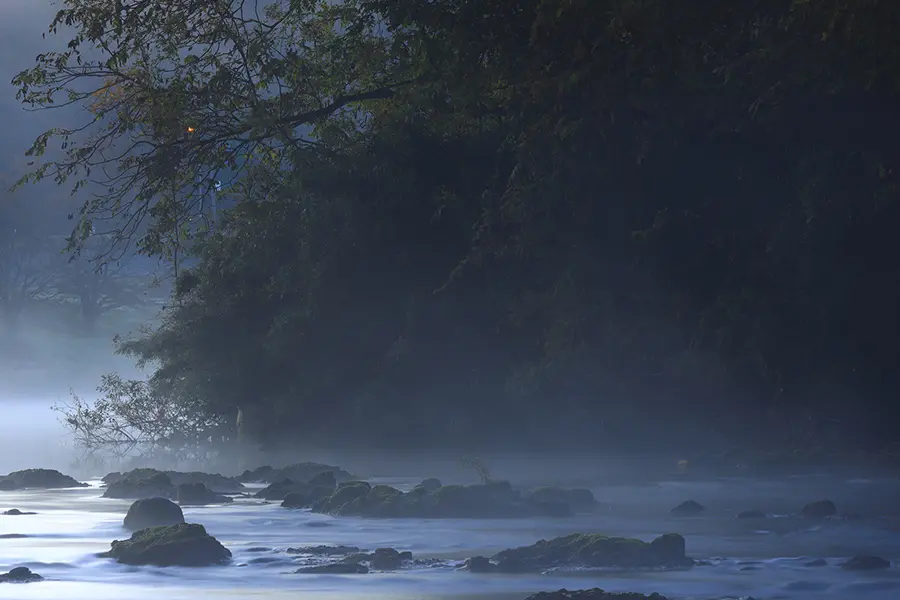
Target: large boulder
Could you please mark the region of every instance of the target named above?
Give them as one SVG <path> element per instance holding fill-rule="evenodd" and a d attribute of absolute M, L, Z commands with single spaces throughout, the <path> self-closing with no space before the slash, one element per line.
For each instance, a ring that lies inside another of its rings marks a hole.
<path fill-rule="evenodd" d="M 353 475 L 337 466 L 311 462 L 303 462 L 276 469 L 270 466 L 265 466 L 245 471 L 236 479 L 242 482 L 257 482 L 270 483 L 279 482 L 287 479 L 297 482 L 308 482 L 322 473 L 332 472 L 337 483 L 354 480 Z"/>
<path fill-rule="evenodd" d="M 170 526 L 148 528 L 137 531 L 127 540 L 116 540 L 112 542 L 111 549 L 99 556 L 103 558 L 113 558 L 119 563 L 131 565 L 177 566 L 196 567 L 223 564 L 230 560 L 232 553 L 213 537 L 208 534 L 202 525 L 184 523 Z"/>
<path fill-rule="evenodd" d="M 348 482 L 340 484 L 332 494 L 314 503 L 311 508 L 315 512 L 352 516 L 402 518 L 495 518 L 549 516 L 568 516 L 573 513 L 567 504 L 538 501 L 513 489 L 508 482 L 500 481 L 468 486 L 454 485 L 427 488 L 421 485 L 406 493 L 392 487 L 383 485 L 373 486 L 365 482 Z"/>
<path fill-rule="evenodd" d="M 204 483 L 198 482 L 192 483 L 182 483 L 176 486 L 176 495 L 178 503 L 184 506 L 189 505 L 204 505 L 228 503 L 234 502 L 231 497 L 216 493 L 209 489 Z"/>
<path fill-rule="evenodd" d="M 43 580 L 43 577 L 31 571 L 26 567 L 16 567 L 5 573 L 0 573 L 0 583 L 29 583 Z"/>
<path fill-rule="evenodd" d="M 668 600 L 667 598 L 656 593 L 649 594 L 649 596 L 637 593 L 619 593 L 607 592 L 598 588 L 592 589 L 571 591 L 564 589 L 559 590 L 555 592 L 541 592 L 528 597 L 526 600 Z"/>
<path fill-rule="evenodd" d="M 167 474 L 160 472 L 150 474 L 138 473 L 119 479 L 115 479 L 110 482 L 103 494 L 103 498 L 130 499 L 136 499 L 160 497 L 174 499 L 177 495 L 175 486 Z"/>
<path fill-rule="evenodd" d="M 124 473 L 112 472 L 103 477 L 103 482 L 109 486 L 125 480 L 138 481 L 145 481 L 160 475 L 165 475 L 171 484 L 176 487 L 182 484 L 192 484 L 201 483 L 214 492 L 222 494 L 239 493 L 245 489 L 242 483 L 236 479 L 217 474 L 198 472 L 162 471 L 152 468 L 138 468 Z"/>
<path fill-rule="evenodd" d="M 659 537 L 648 543 L 636 539 L 604 536 L 597 534 L 573 534 L 548 540 L 542 540 L 532 545 L 503 551 L 493 556 L 489 566 L 478 560 L 479 572 L 491 571 L 509 573 L 538 572 L 553 568 L 607 568 L 611 567 L 626 568 L 686 568 L 694 565 L 693 560 L 685 556 L 685 542 L 682 536 L 670 533 Z"/>
<path fill-rule="evenodd" d="M 124 527 L 132 532 L 147 528 L 181 524 L 185 522 L 183 512 L 179 505 L 166 498 L 157 497 L 136 500 L 130 507 L 124 519 Z"/>
<path fill-rule="evenodd" d="M 9 491 L 32 488 L 41 489 L 58 489 L 84 487 L 89 487 L 88 484 L 80 482 L 69 476 L 52 469 L 29 469 L 12 472 L 5 476 L 0 476 L 0 491 Z"/>

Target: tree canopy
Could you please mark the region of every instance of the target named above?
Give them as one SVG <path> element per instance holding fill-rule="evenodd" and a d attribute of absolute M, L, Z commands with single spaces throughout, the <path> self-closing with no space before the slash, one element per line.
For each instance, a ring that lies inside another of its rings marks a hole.
<path fill-rule="evenodd" d="M 47 53 L 17 78 L 21 100 L 39 106 L 65 99 L 93 107 L 90 130 L 55 131 L 38 139 L 32 152 L 41 155 L 55 135 L 67 141 L 66 158 L 41 164 L 32 178 L 83 179 L 102 169 L 107 191 L 81 208 L 83 224 L 111 218 L 122 241 L 135 232 L 125 225 L 151 218 L 140 248 L 157 253 L 175 211 L 189 217 L 201 211 L 196 189 L 225 170 L 233 174 L 234 201 L 217 230 L 198 234 L 191 247 L 197 263 L 180 275 L 172 305 L 160 327 L 124 344 L 121 350 L 156 366 L 152 386 L 222 416 L 242 408 L 252 433 L 271 442 L 300 434 L 338 443 L 420 444 L 466 439 L 497 443 L 633 447 L 690 441 L 714 447 L 753 437 L 773 446 L 883 444 L 895 435 L 885 424 L 898 392 L 898 177 L 900 5 L 878 0 L 746 0 L 715 5 L 631 0 L 432 1 L 380 0 L 238 2 L 66 0 L 51 30 L 66 25 L 78 33 L 64 54 Z"/>

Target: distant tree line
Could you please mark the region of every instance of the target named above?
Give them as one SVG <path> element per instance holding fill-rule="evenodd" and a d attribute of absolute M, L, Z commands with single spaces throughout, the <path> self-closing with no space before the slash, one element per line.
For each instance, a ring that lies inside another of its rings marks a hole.
<path fill-rule="evenodd" d="M 758 447 L 811 451 L 877 450 L 896 438 L 895 412 L 900 383 L 900 235 L 900 35 L 900 3 L 874 0 L 748 0 L 713 3 L 620 0 L 490 1 L 348 0 L 330 3 L 272 2 L 261 21 L 230 10 L 231 0 L 195 4 L 164 0 L 112 3 L 66 0 L 58 19 L 80 32 L 66 58 L 73 65 L 77 54 L 105 77 L 103 87 L 86 94 L 79 74 L 50 52 L 16 79 L 23 102 L 42 105 L 48 93 L 74 88 L 96 112 L 94 135 L 72 132 L 67 158 L 44 161 L 31 179 L 56 176 L 78 184 L 99 157 L 89 149 L 121 150 L 105 197 L 90 201 L 79 214 L 73 247 L 92 218 L 118 219 L 120 240 L 132 240 L 127 220 L 138 214 L 151 224 L 135 241 L 144 253 L 160 253 L 173 242 L 166 234 L 197 211 L 197 181 L 244 160 L 232 191 L 238 199 L 214 232 L 191 234 L 196 265 L 182 272 L 161 326 L 121 345 L 121 351 L 155 367 L 148 393 L 228 418 L 242 408 L 248 434 L 272 444 L 298 440 L 389 446 L 473 444 L 555 450 L 570 448 Z M 40 156 L 53 135 L 39 139 L 33 152 Z"/>

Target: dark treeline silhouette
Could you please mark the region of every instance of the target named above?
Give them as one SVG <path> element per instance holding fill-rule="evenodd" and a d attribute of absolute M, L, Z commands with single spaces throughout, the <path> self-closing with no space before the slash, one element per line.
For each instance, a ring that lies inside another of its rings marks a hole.
<path fill-rule="evenodd" d="M 217 231 L 192 246 L 199 262 L 182 272 L 172 307 L 157 330 L 123 345 L 123 351 L 156 365 L 154 389 L 227 416 L 242 408 L 247 434 L 271 445 L 301 441 L 339 445 L 516 447 L 546 450 L 752 447 L 805 452 L 879 451 L 896 438 L 895 405 L 899 390 L 900 124 L 900 6 L 896 2 L 763 0 L 713 3 L 626 0 L 541 2 L 369 0 L 347 4 L 347 31 L 377 15 L 414 82 L 360 102 L 360 113 L 338 113 L 318 123 L 313 140 L 290 150 L 290 169 L 252 171 L 244 199 L 226 213 Z M 346 40 L 339 56 L 374 81 L 386 62 L 365 58 L 372 48 Z"/>

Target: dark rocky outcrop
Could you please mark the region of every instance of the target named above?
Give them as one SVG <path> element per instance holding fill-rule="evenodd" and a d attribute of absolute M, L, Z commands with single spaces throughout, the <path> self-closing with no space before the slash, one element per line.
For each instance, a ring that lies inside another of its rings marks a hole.
<path fill-rule="evenodd" d="M 110 486 L 125 480 L 138 481 L 146 481 L 159 475 L 165 475 L 172 486 L 176 487 L 183 484 L 194 484 L 201 483 L 215 493 L 226 494 L 239 493 L 245 489 L 242 483 L 236 479 L 218 474 L 212 474 L 200 472 L 161 471 L 152 468 L 138 468 L 124 473 L 114 472 L 103 477 L 103 482 Z"/>
<path fill-rule="evenodd" d="M 737 514 L 736 517 L 738 519 L 763 519 L 767 517 L 766 513 L 761 511 L 753 510 L 743 511 Z"/>
<path fill-rule="evenodd" d="M 495 572 L 512 573 L 537 572 L 556 567 L 569 568 L 590 567 L 651 568 L 687 568 L 693 566 L 694 561 L 685 556 L 685 543 L 682 535 L 671 533 L 660 536 L 649 543 L 636 539 L 604 536 L 597 534 L 573 534 L 549 540 L 542 540 L 530 546 L 506 550 L 495 555 L 486 564 L 482 556 L 470 561 L 469 566 L 480 572 Z"/>
<path fill-rule="evenodd" d="M 565 505 L 572 513 L 586 513 L 594 511 L 598 503 L 590 490 L 581 488 L 571 489 L 566 489 L 555 487 L 542 487 L 534 490 L 527 496 L 531 501 L 538 504 L 551 505 Z"/>
<path fill-rule="evenodd" d="M 84 487 L 89 487 L 88 484 L 80 482 L 69 476 L 52 469 L 28 469 L 12 472 L 5 476 L 0 476 L 0 491 L 11 491 L 23 489 L 58 489 Z"/>
<path fill-rule="evenodd" d="M 812 518 L 824 518 L 834 516 L 837 512 L 836 504 L 829 500 L 820 500 L 806 504 L 800 511 L 801 516 Z"/>
<path fill-rule="evenodd" d="M 840 565 L 842 569 L 852 571 L 867 571 L 887 569 L 891 566 L 890 561 L 880 557 L 868 555 L 858 555 Z"/>
<path fill-rule="evenodd" d="M 420 487 L 429 493 L 433 493 L 443 486 L 442 482 L 436 478 L 426 478 L 416 487 Z"/>
<path fill-rule="evenodd" d="M 29 583 L 43 580 L 43 577 L 33 572 L 26 567 L 17 567 L 12 569 L 7 573 L 0 573 L 0 583 Z"/>
<path fill-rule="evenodd" d="M 288 479 L 299 482 L 308 482 L 322 473 L 332 472 L 337 483 L 353 480 L 353 475 L 339 467 L 335 466 L 311 462 L 303 462 L 276 469 L 270 466 L 265 466 L 243 472 L 236 480 L 243 482 L 253 482 L 274 483 Z"/>
<path fill-rule="evenodd" d="M 15 508 L 11 509 L 5 511 L 0 514 L 7 516 L 16 516 L 35 515 L 38 513 L 34 512 L 25 512 Z"/>
<path fill-rule="evenodd" d="M 184 506 L 191 505 L 204 505 L 228 503 L 234 502 L 231 497 L 216 493 L 211 490 L 203 482 L 195 482 L 193 483 L 182 483 L 177 485 L 176 490 L 176 496 L 178 503 Z"/>
<path fill-rule="evenodd" d="M 313 512 L 352 516 L 402 518 L 497 518 L 549 516 L 570 516 L 572 511 L 567 504 L 535 501 L 528 493 L 524 495 L 506 482 L 500 481 L 468 486 L 456 485 L 442 486 L 431 492 L 421 485 L 406 493 L 392 487 L 383 485 L 371 486 L 368 482 L 356 482 L 341 483 L 331 495 L 311 505 Z"/>
<path fill-rule="evenodd" d="M 181 524 L 185 522 L 182 508 L 167 498 L 157 497 L 136 500 L 130 507 L 124 519 L 124 527 L 132 532 L 148 528 Z"/>
<path fill-rule="evenodd" d="M 664 596 L 654 593 L 649 596 L 637 593 L 619 593 L 607 592 L 598 588 L 593 589 L 572 591 L 563 589 L 553 592 L 541 592 L 528 597 L 526 600 L 669 600 Z"/>
<path fill-rule="evenodd" d="M 125 477 L 111 480 L 103 494 L 103 498 L 130 499 L 136 499 L 160 497 L 171 499 L 176 498 L 177 491 L 169 476 L 162 472 L 144 473 L 138 473 L 134 473 Z"/>
<path fill-rule="evenodd" d="M 403 562 L 403 558 L 400 552 L 392 548 L 377 548 L 370 558 L 370 568 L 375 570 L 386 571 L 396 570 L 401 568 Z"/>
<path fill-rule="evenodd" d="M 688 516 L 697 515 L 707 510 L 704 506 L 693 500 L 688 500 L 669 510 L 671 514 L 679 516 Z"/>
<path fill-rule="evenodd" d="M 153 527 L 134 532 L 129 540 L 113 540 L 110 551 L 99 555 L 103 558 L 113 558 L 119 563 L 131 565 L 179 566 L 193 567 L 206 566 L 227 563 L 231 557 L 231 552 L 214 538 L 208 534 L 202 525 L 185 523 L 163 527 Z"/>
<path fill-rule="evenodd" d="M 315 478 L 311 481 L 305 482 L 286 479 L 272 484 L 256 493 L 255 497 L 273 501 L 283 500 L 282 506 L 289 508 L 308 508 L 314 503 L 333 494 L 336 485 L 330 485 L 327 480 L 323 483 L 321 478 Z"/>

